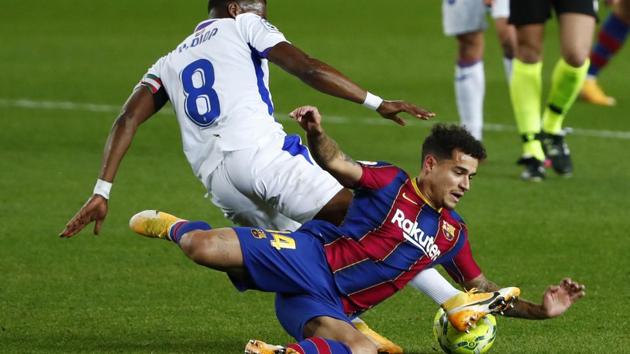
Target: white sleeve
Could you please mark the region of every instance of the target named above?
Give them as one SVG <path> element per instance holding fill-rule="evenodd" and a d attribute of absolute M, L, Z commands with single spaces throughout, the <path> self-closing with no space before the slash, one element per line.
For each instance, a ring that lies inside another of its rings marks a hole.
<path fill-rule="evenodd" d="M 136 87 L 140 86 L 144 86 L 150 89 L 153 94 L 157 93 L 161 89 L 163 85 L 161 77 L 161 69 L 166 57 L 162 57 L 148 69 L 147 73 L 143 77 Z"/>
<path fill-rule="evenodd" d="M 264 19 L 257 15 L 250 13 L 246 13 L 237 16 L 235 20 L 238 29 L 244 41 L 254 49 L 256 50 L 261 57 L 265 58 L 269 49 L 281 42 L 288 42 L 283 34 L 274 26 Z"/>

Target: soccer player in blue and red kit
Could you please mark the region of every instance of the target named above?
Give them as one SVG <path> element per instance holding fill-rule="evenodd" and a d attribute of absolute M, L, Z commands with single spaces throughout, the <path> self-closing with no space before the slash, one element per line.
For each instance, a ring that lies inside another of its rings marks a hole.
<path fill-rule="evenodd" d="M 184 253 L 198 264 L 227 273 L 238 290 L 254 289 L 276 293 L 276 314 L 284 329 L 298 341 L 285 347 L 270 345 L 260 341 L 249 341 L 245 353 L 377 353 L 376 346 L 352 325 L 350 318 L 371 308 L 400 290 L 420 271 L 441 264 L 457 282 L 469 289 L 474 287 L 497 293 L 490 306 L 504 309 L 510 301 L 515 307 L 505 310 L 508 316 L 539 319 L 559 316 L 584 294 L 584 286 L 567 279 L 545 291 L 541 305 L 524 301 L 512 302 L 521 292 L 516 288 L 500 288 L 486 279 L 472 256 L 465 223 L 453 209 L 468 190 L 479 163 L 486 155 L 483 145 L 462 128 L 456 126 L 436 125 L 423 144 L 421 173 L 415 179 L 396 166 L 386 163 L 356 162 L 346 156 L 321 127 L 321 116 L 315 107 L 305 106 L 290 113 L 306 131 L 313 158 L 343 185 L 354 189 L 354 199 L 340 227 L 319 219 L 308 222 L 296 231 L 289 233 L 242 227 L 213 229 L 205 222 L 190 222 L 159 211 L 149 210 L 133 215 L 129 226 L 140 235 L 171 240 L 178 244 Z"/>

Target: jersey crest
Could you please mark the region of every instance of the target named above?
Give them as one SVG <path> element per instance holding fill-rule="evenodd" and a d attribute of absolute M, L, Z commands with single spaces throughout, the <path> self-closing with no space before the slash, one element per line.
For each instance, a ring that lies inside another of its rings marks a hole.
<path fill-rule="evenodd" d="M 445 237 L 448 241 L 452 241 L 454 239 L 456 230 L 455 226 L 454 226 L 446 221 L 447 220 L 442 220 L 442 230 L 445 236 Z"/>

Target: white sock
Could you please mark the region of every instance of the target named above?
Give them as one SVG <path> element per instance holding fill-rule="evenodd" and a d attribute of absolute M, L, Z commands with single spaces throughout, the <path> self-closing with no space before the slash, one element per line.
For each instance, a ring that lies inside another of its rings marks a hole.
<path fill-rule="evenodd" d="M 358 317 L 356 317 L 352 319 L 351 322 L 355 324 L 366 323 L 363 320 Z"/>
<path fill-rule="evenodd" d="M 485 78 L 483 60 L 472 65 L 463 67 L 457 65 L 455 71 L 455 89 L 457 106 L 461 123 L 476 139 L 482 140 L 483 116 L 483 103 L 485 92 Z"/>
<path fill-rule="evenodd" d="M 512 58 L 503 57 L 503 61 L 504 69 L 508 85 L 511 80 L 512 68 Z"/>
<path fill-rule="evenodd" d="M 436 303 L 440 305 L 448 300 L 461 292 L 450 284 L 438 271 L 433 268 L 429 268 L 422 271 L 411 280 L 410 285 L 428 296 Z"/>

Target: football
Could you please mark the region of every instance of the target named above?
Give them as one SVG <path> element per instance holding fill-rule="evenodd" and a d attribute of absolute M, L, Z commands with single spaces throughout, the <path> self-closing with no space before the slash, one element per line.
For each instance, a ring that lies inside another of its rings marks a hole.
<path fill-rule="evenodd" d="M 487 315 L 477 322 L 476 327 L 469 330 L 469 333 L 457 331 L 449 322 L 445 312 L 440 308 L 435 316 L 433 326 L 433 333 L 440 346 L 444 352 L 455 354 L 485 353 L 491 348 L 496 337 L 497 326 L 495 317 L 491 315 Z"/>

